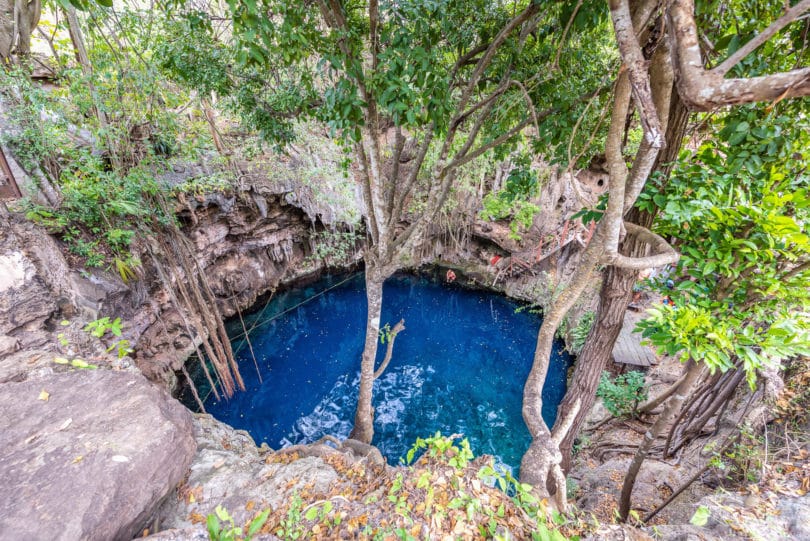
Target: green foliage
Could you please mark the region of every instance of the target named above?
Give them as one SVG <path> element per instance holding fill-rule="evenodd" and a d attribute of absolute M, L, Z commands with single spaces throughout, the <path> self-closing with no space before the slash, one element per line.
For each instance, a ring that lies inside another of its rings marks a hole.
<path fill-rule="evenodd" d="M 103 338 L 108 331 L 112 336 L 120 338 L 122 334 L 123 323 L 119 317 L 111 321 L 109 317 L 103 317 L 90 322 L 83 328 L 84 331 L 99 339 Z M 119 360 L 134 351 L 129 340 L 125 339 L 121 339 L 113 342 L 106 350 L 108 353 L 114 350 Z"/>
<path fill-rule="evenodd" d="M 725 481 L 737 486 L 758 482 L 761 473 L 764 459 L 762 448 L 763 442 L 761 437 L 756 434 L 750 426 L 745 425 L 741 427 L 739 437 L 734 442 L 722 449 L 718 449 L 718 441 L 711 442 L 704 447 L 703 454 L 711 454 L 710 464 L 722 477 Z"/>
<path fill-rule="evenodd" d="M 35 180 L 47 181 L 58 195 L 59 204 L 52 208 L 29 203 L 27 210 L 29 218 L 47 227 L 62 238 L 71 252 L 84 259 L 88 266 L 112 266 L 125 281 L 134 280 L 139 262 L 132 254 L 132 243 L 157 220 L 165 225 L 170 220 L 153 204 L 154 196 L 163 190 L 154 179 L 166 169 L 169 157 L 187 161 L 213 148 L 206 123 L 195 123 L 182 112 L 189 104 L 190 94 L 166 80 L 153 64 L 157 44 L 167 41 L 166 22 L 155 9 L 141 9 L 125 3 L 112 14 L 96 6 L 107 1 L 71 0 L 72 4 L 84 10 L 79 17 L 92 69 L 83 69 L 71 63 L 74 53 L 70 40 L 54 40 L 59 85 L 45 89 L 31 82 L 28 72 L 18 69 L 0 71 L 0 87 L 12 129 L 2 133 L 2 143 L 11 147 L 23 166 Z M 59 16 L 53 32 L 67 32 L 65 19 Z M 63 7 L 68 5 L 67 0 L 60 0 Z"/>
<path fill-rule="evenodd" d="M 167 24 L 173 38 L 160 45 L 158 57 L 165 73 L 204 96 L 217 95 L 225 108 L 239 116 L 242 125 L 259 133 L 265 140 L 283 144 L 295 138 L 295 121 L 318 120 L 348 145 L 359 140 L 369 109 L 413 133 L 428 132 L 441 136 L 458 127 L 452 124 L 464 82 L 470 78 L 476 62 L 457 62 L 466 55 L 476 59 L 474 49 L 490 42 L 505 23 L 529 4 L 525 1 L 500 2 L 443 0 L 433 2 L 409 1 L 380 4 L 375 49 L 368 45 L 369 20 L 366 6 L 344 9 L 340 29 L 326 24 L 317 3 L 303 5 L 285 0 L 260 0 L 253 2 L 228 1 L 233 21 L 233 32 L 222 32 L 211 13 L 190 9 L 178 2 L 169 2 Z M 596 3 L 581 6 L 567 39 L 561 44 L 559 34 L 571 15 L 576 2 L 562 2 L 548 6 L 530 39 L 513 34 L 496 52 L 476 91 L 476 100 L 496 89 L 505 73 L 526 85 L 507 85 L 480 137 L 482 141 L 492 140 L 514 124 L 516 119 L 524 120 L 527 94 L 537 110 L 555 106 L 566 114 L 540 116 L 538 148 L 564 161 L 564 153 L 586 156 L 579 138 L 566 150 L 576 120 L 582 118 L 580 129 L 586 134 L 595 131 L 600 113 L 602 96 L 589 108 L 578 99 L 583 92 L 607 87 L 606 75 L 618 65 L 605 7 Z M 538 77 L 538 66 L 551 65 L 559 76 Z M 502 145 L 498 157 L 504 156 L 514 146 Z"/>
<path fill-rule="evenodd" d="M 727 57 L 762 31 L 784 13 L 785 4 L 779 0 L 736 0 L 722 4 L 722 10 L 718 2 L 696 2 L 695 8 L 698 25 L 713 45 L 706 53 L 710 58 L 709 62 L 714 63 Z M 792 24 L 760 46 L 755 54 L 751 54 L 746 57 L 732 69 L 729 75 L 735 77 L 750 77 L 791 70 L 799 66 L 806 66 L 810 57 L 810 53 L 804 45 L 806 38 L 806 32 L 801 24 Z"/>
<path fill-rule="evenodd" d="M 181 194 L 195 196 L 201 196 L 214 193 L 230 193 L 233 189 L 233 183 L 234 179 L 229 174 L 219 172 L 208 175 L 186 179 L 180 184 L 173 186 L 170 193 L 175 196 Z"/>
<path fill-rule="evenodd" d="M 645 384 L 644 373 L 637 371 L 626 372 L 612 379 L 607 371 L 603 371 L 596 394 L 596 396 L 602 399 L 607 410 L 615 417 L 626 417 L 635 416 L 638 405 L 648 398 L 648 390 Z"/>
<path fill-rule="evenodd" d="M 304 537 L 307 530 L 306 525 L 302 522 L 303 516 L 302 510 L 303 502 L 299 494 L 295 492 L 285 517 L 280 521 L 279 526 L 275 533 L 279 537 L 283 539 L 296 540 Z"/>
<path fill-rule="evenodd" d="M 308 508 L 304 514 L 305 520 L 320 522 L 329 528 L 340 525 L 342 520 L 340 515 L 330 515 L 332 512 L 334 507 L 331 501 L 327 501 L 315 503 Z"/>
<path fill-rule="evenodd" d="M 412 464 L 417 453 L 423 450 L 427 456 L 434 458 L 438 458 L 444 461 L 450 466 L 458 470 L 465 468 L 469 462 L 474 456 L 469 446 L 469 442 L 466 438 L 461 440 L 458 446 L 454 443 L 456 439 L 460 438 L 460 435 L 442 436 L 440 432 L 436 432 L 436 434 L 427 438 L 417 438 L 416 442 L 407 453 L 404 462 L 406 464 Z"/>
<path fill-rule="evenodd" d="M 109 317 L 103 317 L 88 323 L 83 329 L 86 332 L 97 338 L 101 338 L 109 331 L 113 336 L 120 337 L 122 333 L 122 323 L 120 318 L 116 318 L 115 320 L 111 321 Z"/>
<path fill-rule="evenodd" d="M 248 531 L 243 535 L 243 528 L 235 526 L 234 520 L 227 511 L 227 510 L 218 504 L 214 513 L 208 515 L 206 521 L 207 530 L 211 541 L 250 541 L 261 529 L 267 521 L 270 511 L 266 510 L 259 514 L 253 519 L 248 527 Z"/>
<path fill-rule="evenodd" d="M 594 311 L 590 310 L 583 313 L 576 325 L 571 332 L 572 343 L 571 346 L 573 354 L 578 354 L 582 349 L 593 325 L 594 324 L 596 315 Z"/>
<path fill-rule="evenodd" d="M 691 519 L 690 518 L 690 523 L 701 528 L 707 524 L 710 514 L 710 510 L 705 506 L 699 506 L 696 510 Z"/>
<path fill-rule="evenodd" d="M 380 329 L 379 333 L 380 343 L 384 345 L 392 340 L 395 335 L 389 323 L 387 323 Z"/>
<path fill-rule="evenodd" d="M 341 266 L 349 264 L 356 251 L 358 240 L 357 234 L 353 232 L 345 232 L 328 230 L 324 230 L 313 234 L 310 238 L 313 246 L 313 252 L 310 257 L 323 261 L 325 264 L 333 266 Z"/>
<path fill-rule="evenodd" d="M 478 472 L 478 477 L 488 483 L 509 494 L 512 500 L 522 511 L 528 517 L 534 522 L 534 528 L 531 535 L 534 541 L 567 541 L 566 537 L 556 528 L 548 524 L 547 517 L 549 513 L 544 502 L 535 496 L 532 492 L 532 486 L 526 483 L 522 483 L 515 479 L 510 472 L 494 468 L 490 465 L 485 465 Z M 551 513 L 552 521 L 558 526 L 565 524 L 567 519 L 555 511 Z M 489 531 L 481 533 L 499 539 L 494 528 Z M 495 514 L 503 514 L 503 509 L 499 508 Z M 492 513 L 492 509 L 486 508 L 483 512 Z"/>
<path fill-rule="evenodd" d="M 607 208 L 608 194 L 606 193 L 599 196 L 597 203 L 594 208 L 583 208 L 572 215 L 571 220 L 581 219 L 582 223 L 587 226 L 591 222 L 598 222 L 602 217 Z"/>
<path fill-rule="evenodd" d="M 536 170 L 531 169 L 527 160 L 522 160 L 521 164 L 512 169 L 509 173 L 503 189 L 486 195 L 483 200 L 482 218 L 493 220 L 510 219 L 510 236 L 516 240 L 520 240 L 520 231 L 528 229 L 532 224 L 535 216 L 541 209 L 530 201 L 539 194 L 541 184 Z"/>
<path fill-rule="evenodd" d="M 139 262 L 130 254 L 130 247 L 145 216 L 156 214 L 147 199 L 158 191 L 153 171 L 147 161 L 126 171 L 110 169 L 103 156 L 84 146 L 76 146 L 70 136 L 74 129 L 69 117 L 77 112 L 74 108 L 80 108 L 81 98 L 69 93 L 64 100 L 31 85 L 24 72 L 2 72 L 0 76 L 0 86 L 5 86 L 11 97 L 9 110 L 14 122 L 21 129 L 4 134 L 3 142 L 11 146 L 27 171 L 39 171 L 57 185 L 61 193 L 61 204 L 55 209 L 28 202 L 27 217 L 61 236 L 71 252 L 83 258 L 88 266 L 100 266 L 117 261 L 116 270 L 130 279 L 134 273 L 130 272 Z M 41 122 L 40 117 L 48 112 L 48 122 Z"/>
<path fill-rule="evenodd" d="M 666 187 L 649 187 L 639 205 L 648 210 L 662 208 L 655 227 L 662 236 L 675 238 L 682 256 L 673 275 L 675 289 L 663 291 L 675 304 L 650 310 L 650 318 L 639 325 L 645 337 L 662 352 L 705 362 L 711 371 L 726 371 L 740 362 L 752 387 L 758 369 L 790 357 L 810 354 L 810 292 L 806 286 L 810 278 L 810 195 L 807 190 L 810 159 L 810 122 L 799 104 L 797 109 L 781 111 L 762 107 L 739 107 L 718 121 L 717 131 L 694 152 L 685 151 Z"/>

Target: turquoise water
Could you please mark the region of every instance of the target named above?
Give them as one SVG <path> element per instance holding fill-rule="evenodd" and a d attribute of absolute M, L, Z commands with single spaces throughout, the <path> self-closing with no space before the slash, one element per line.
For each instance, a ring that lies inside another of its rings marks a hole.
<path fill-rule="evenodd" d="M 392 325 L 404 317 L 406 329 L 396 339 L 392 362 L 374 386 L 375 426 L 374 442 L 391 463 L 397 464 L 418 437 L 426 437 L 440 430 L 443 434 L 462 434 L 469 439 L 473 452 L 491 454 L 516 472 L 530 439 L 521 416 L 522 389 L 531 364 L 540 318 L 526 311 L 516 312 L 519 305 L 501 296 L 440 283 L 409 275 L 396 275 L 385 283 L 381 321 Z M 260 384 L 247 345 L 237 335 L 243 331 L 238 321 L 231 325 L 233 343 L 248 390 L 218 403 L 211 396 L 205 408 L 218 419 L 249 432 L 258 443 L 265 442 L 272 448 L 315 441 L 327 433 L 344 439 L 351 431 L 359 379 L 359 363 L 363 345 L 366 308 L 363 277 L 359 274 L 352 277 L 327 278 L 313 286 L 276 295 L 268 304 L 244 316 L 251 340 L 264 383 Z M 544 417 L 549 425 L 554 422 L 557 406 L 564 393 L 568 357 L 557 343 L 544 390 Z M 384 356 L 385 346 L 379 346 L 378 364 Z"/>

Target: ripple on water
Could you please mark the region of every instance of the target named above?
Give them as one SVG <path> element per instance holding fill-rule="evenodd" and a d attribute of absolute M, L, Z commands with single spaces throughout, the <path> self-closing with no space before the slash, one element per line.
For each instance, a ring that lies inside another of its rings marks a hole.
<path fill-rule="evenodd" d="M 439 432 L 464 434 L 476 454 L 493 454 L 502 468 L 516 470 L 530 440 L 521 416 L 522 388 L 530 367 L 540 318 L 525 311 L 516 312 L 518 305 L 501 296 L 439 284 L 411 276 L 397 275 L 385 284 L 382 323 L 405 319 L 407 329 L 398 336 L 390 366 L 374 385 L 375 443 L 391 463 L 397 463 L 418 438 Z M 206 403 L 207 410 L 219 419 L 250 432 L 254 439 L 275 448 L 315 441 L 327 434 L 345 439 L 351 431 L 356 402 L 365 318 L 365 296 L 361 274 L 341 283 L 335 278 L 307 289 L 288 291 L 245 317 L 247 328 L 257 325 L 250 337 L 265 382 L 259 383 L 248 349 L 238 341 L 234 342 L 248 391 L 234 396 L 230 401 Z M 544 419 L 552 424 L 563 393 L 568 359 L 558 345 L 544 389 Z M 335 285 L 341 284 L 310 301 L 310 297 Z M 238 321 L 232 328 L 234 336 L 242 330 Z M 383 345 L 378 353 L 380 362 L 385 352 Z"/>

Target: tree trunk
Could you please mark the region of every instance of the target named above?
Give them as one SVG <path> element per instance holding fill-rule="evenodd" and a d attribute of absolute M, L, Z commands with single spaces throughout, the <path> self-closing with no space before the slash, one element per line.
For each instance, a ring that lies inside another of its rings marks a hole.
<path fill-rule="evenodd" d="M 567 392 L 559 407 L 557 424 L 567 416 L 577 401 L 581 404 L 579 412 L 575 417 L 571 428 L 561 442 L 562 466 L 565 471 L 570 471 L 573 445 L 593 405 L 601 374 L 610 359 L 615 342 L 622 328 L 625 311 L 632 299 L 632 287 L 636 280 L 637 274 L 635 270 L 611 266 L 606 269 L 601 289 L 596 321 L 576 362 L 574 373 Z M 688 122 L 689 114 L 676 92 L 671 95 L 669 114 L 666 124 L 666 148 L 659 155 L 656 169 L 662 173 L 662 182 L 666 182 L 682 145 Z M 628 221 L 649 228 L 656 215 L 632 209 L 627 216 Z M 644 255 L 645 245 L 628 237 L 622 244 L 622 252 L 633 257 Z"/>
<path fill-rule="evenodd" d="M 368 256 L 366 262 L 365 278 L 366 294 L 368 307 L 364 349 L 361 360 L 361 370 L 358 400 L 354 424 L 350 437 L 359 441 L 370 444 L 374 435 L 373 422 L 374 413 L 372 402 L 374 375 L 374 368 L 379 340 L 379 334 L 383 291 L 384 275 Z"/>
<path fill-rule="evenodd" d="M 118 154 L 116 146 L 110 129 L 110 123 L 105 111 L 100 103 L 92 81 L 93 68 L 85 44 L 83 35 L 76 10 L 73 6 L 69 6 L 64 10 L 68 24 L 69 35 L 74 48 L 75 57 L 81 68 L 83 74 L 86 78 L 93 104 L 93 111 L 107 140 L 107 146 L 110 153 L 111 161 L 116 168 L 120 168 L 122 165 L 121 158 Z"/>
<path fill-rule="evenodd" d="M 570 386 L 559 406 L 555 429 L 571 410 L 576 402 L 580 402 L 579 412 L 574 418 L 572 427 L 561 441 L 562 467 L 567 473 L 571 469 L 573 444 L 595 401 L 597 388 L 602 374 L 611 358 L 613 347 L 622 327 L 624 315 L 629 301 L 632 296 L 632 288 L 636 275 L 634 271 L 629 271 L 611 266 L 607 270 L 601 287 L 597 319 L 592 328 L 576 363 Z"/>
<path fill-rule="evenodd" d="M 553 436 L 542 417 L 542 391 L 548 370 L 555 333 L 563 318 L 590 282 L 598 261 L 603 252 L 604 227 L 598 227 L 590 243 L 583 253 L 576 273 L 570 284 L 557 297 L 544 315 L 543 322 L 539 330 L 532 368 L 525 383 L 522 407 L 522 415 L 532 438 L 530 446 L 522 458 L 520 469 L 520 480 L 533 485 L 536 492 L 542 497 L 547 497 L 553 491 L 559 509 L 564 510 L 566 506 L 566 494 L 565 477 L 560 467 L 561 457 L 558 446 L 560 441 L 570 427 L 564 421 L 560 422 Z M 553 490 L 549 490 L 548 484 L 553 484 Z M 571 414 L 577 415 L 578 410 Z M 572 417 L 568 415 L 559 418 Z"/>
<path fill-rule="evenodd" d="M 677 391 L 666 403 L 664 410 L 655 423 L 645 434 L 642 442 L 636 452 L 624 480 L 619 503 L 619 515 L 622 522 L 627 520 L 631 505 L 631 496 L 638 473 L 655 440 L 664 430 L 680 409 L 691 388 L 702 372 L 701 366 L 690 358 L 685 369 L 687 374 L 679 386 Z"/>
<path fill-rule="evenodd" d="M 13 32 L 11 38 L 13 46 L 16 37 L 16 46 L 15 50 L 19 60 L 22 59 L 30 54 L 31 35 L 38 24 L 41 14 L 41 0 L 15 0 L 13 13 L 14 21 L 14 29 L 17 35 Z"/>

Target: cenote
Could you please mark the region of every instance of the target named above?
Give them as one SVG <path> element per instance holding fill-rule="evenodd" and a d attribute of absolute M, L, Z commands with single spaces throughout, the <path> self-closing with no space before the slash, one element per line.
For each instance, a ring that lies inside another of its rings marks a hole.
<path fill-rule="evenodd" d="M 490 454 L 516 472 L 530 439 L 521 415 L 522 388 L 531 365 L 540 318 L 501 295 L 446 284 L 413 275 L 399 274 L 386 281 L 383 300 L 382 325 L 404 319 L 406 328 L 396 339 L 392 362 L 374 386 L 374 442 L 391 464 L 397 464 L 417 439 L 439 432 L 467 437 L 475 454 Z M 211 395 L 205 406 L 209 413 L 236 428 L 247 430 L 258 443 L 265 442 L 272 448 L 315 441 L 328 434 L 345 439 L 351 430 L 359 380 L 359 361 L 363 346 L 366 303 L 362 273 L 351 276 L 328 277 L 309 287 L 282 292 L 243 317 L 264 383 L 260 383 L 238 319 L 228 326 L 247 390 L 217 403 Z M 545 422 L 553 424 L 557 407 L 564 393 L 568 356 L 557 343 L 543 392 Z M 378 365 L 385 353 L 384 345 L 378 351 Z"/>

